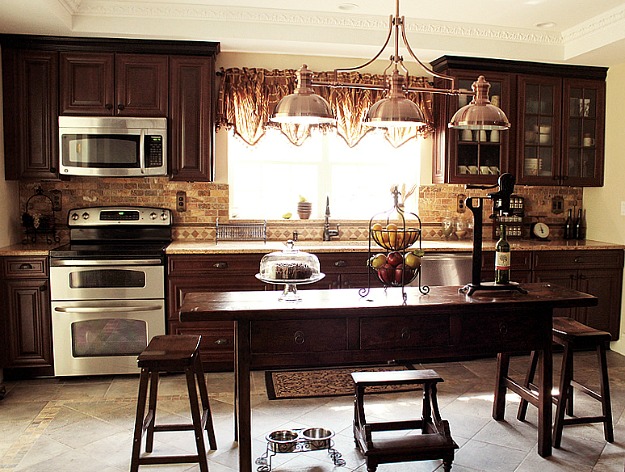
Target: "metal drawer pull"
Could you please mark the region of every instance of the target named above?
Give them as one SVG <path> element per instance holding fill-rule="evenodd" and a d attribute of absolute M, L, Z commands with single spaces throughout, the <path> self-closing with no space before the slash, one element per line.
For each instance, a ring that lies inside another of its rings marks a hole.
<path fill-rule="evenodd" d="M 148 305 L 144 306 L 125 306 L 103 307 L 55 307 L 55 311 L 65 313 L 103 313 L 126 312 L 156 311 L 162 309 L 162 306 L 158 305 Z"/>
<path fill-rule="evenodd" d="M 294 334 L 294 340 L 296 344 L 304 344 L 305 340 L 305 337 L 303 332 L 301 331 L 296 331 Z"/>
<path fill-rule="evenodd" d="M 348 265 L 346 261 L 344 260 L 339 260 L 334 263 L 334 265 L 337 267 L 346 267 Z"/>
<path fill-rule="evenodd" d="M 407 328 L 403 328 L 401 332 L 401 338 L 405 340 L 406 340 L 410 339 L 411 335 L 410 330 Z"/>
<path fill-rule="evenodd" d="M 32 270 L 33 268 L 33 266 L 29 263 L 24 263 L 20 265 L 19 269 L 22 270 Z"/>
<path fill-rule="evenodd" d="M 229 344 L 227 339 L 223 338 L 221 338 L 214 341 L 214 344 L 219 345 L 225 345 Z"/>
<path fill-rule="evenodd" d="M 505 337 L 508 333 L 508 328 L 506 324 L 504 323 L 500 323 L 499 326 L 499 330 L 500 334 L 504 335 Z"/>
<path fill-rule="evenodd" d="M 228 263 L 226 262 L 218 262 L 214 264 L 213 263 L 213 267 L 219 269 L 224 269 L 228 268 Z"/>

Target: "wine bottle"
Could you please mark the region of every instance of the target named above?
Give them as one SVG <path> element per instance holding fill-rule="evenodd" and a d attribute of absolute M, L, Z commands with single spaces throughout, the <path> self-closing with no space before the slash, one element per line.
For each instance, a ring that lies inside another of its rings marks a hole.
<path fill-rule="evenodd" d="M 500 225 L 500 238 L 497 242 L 495 248 L 495 284 L 506 284 L 510 282 L 510 268 L 511 260 L 510 245 L 506 238 L 506 229 L 505 225 Z"/>
<path fill-rule="evenodd" d="M 574 237 L 574 223 L 572 213 L 572 209 L 568 209 L 568 213 L 564 226 L 564 239 L 573 239 Z"/>
<path fill-rule="evenodd" d="M 577 220 L 575 226 L 575 239 L 581 240 L 585 239 L 586 235 L 586 224 L 583 211 L 580 207 L 578 210 Z"/>

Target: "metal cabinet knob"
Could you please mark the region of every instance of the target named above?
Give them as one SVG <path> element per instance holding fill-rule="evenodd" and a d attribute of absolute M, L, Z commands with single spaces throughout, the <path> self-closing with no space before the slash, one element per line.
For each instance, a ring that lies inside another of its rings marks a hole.
<path fill-rule="evenodd" d="M 305 340 L 305 337 L 303 332 L 301 331 L 296 331 L 294 334 L 294 342 L 297 344 L 304 344 Z"/>
<path fill-rule="evenodd" d="M 29 263 L 24 263 L 20 265 L 19 269 L 22 270 L 32 270 L 33 268 L 33 266 Z"/>

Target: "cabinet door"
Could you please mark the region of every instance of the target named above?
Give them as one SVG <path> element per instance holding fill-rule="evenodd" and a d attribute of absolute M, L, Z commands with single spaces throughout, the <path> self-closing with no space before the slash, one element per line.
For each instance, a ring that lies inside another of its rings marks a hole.
<path fill-rule="evenodd" d="M 117 54 L 115 61 L 116 114 L 122 116 L 131 116 L 166 117 L 168 110 L 168 57 L 164 55 L 130 54 Z"/>
<path fill-rule="evenodd" d="M 51 330 L 50 301 L 47 279 L 6 279 L 5 284 L 5 297 L 7 322 L 5 324 L 7 328 L 6 335 L 7 346 L 6 363 L 5 367 L 15 368 L 26 367 L 52 367 Z"/>
<path fill-rule="evenodd" d="M 214 57 L 193 57 L 173 56 L 170 60 L 170 165 L 172 180 L 187 181 L 212 181 L 214 174 L 214 104 L 213 95 Z"/>
<path fill-rule="evenodd" d="M 562 142 L 562 175 L 563 183 L 570 186 L 603 186 L 604 136 L 605 102 L 605 82 L 601 81 L 574 79 L 564 79 Z"/>
<path fill-rule="evenodd" d="M 613 339 L 618 339 L 622 290 L 622 270 L 606 269 L 600 269 L 596 270 L 582 270 L 578 271 L 577 290 L 594 295 L 599 299 L 597 307 L 578 308 L 576 311 L 576 319 L 583 323 L 598 329 L 606 331 L 612 334 Z"/>
<path fill-rule="evenodd" d="M 517 184 L 548 185 L 558 184 L 562 180 L 561 161 L 561 114 L 562 92 L 562 79 L 558 77 L 551 77 L 529 76 L 519 75 L 518 79 L 517 156 Z"/>
<path fill-rule="evenodd" d="M 550 283 L 572 289 L 577 289 L 577 283 L 578 271 L 574 269 L 562 269 L 558 270 L 535 270 L 533 275 L 534 279 L 534 282 L 543 283 Z M 554 311 L 554 316 L 561 317 L 571 317 L 576 318 L 576 314 L 575 309 L 567 308 L 556 308 Z"/>
<path fill-rule="evenodd" d="M 60 60 L 61 104 L 60 113 L 72 115 L 100 115 L 109 116 L 113 114 L 115 105 L 114 82 L 114 53 L 61 53 Z"/>
<path fill-rule="evenodd" d="M 510 131 L 488 130 L 471 130 L 451 129 L 447 127 L 447 123 L 458 109 L 470 103 L 473 97 L 469 95 L 459 95 L 461 96 L 439 99 L 440 106 L 447 109 L 438 125 L 438 134 L 442 133 L 445 137 L 439 139 L 439 159 L 444 159 L 444 162 L 434 162 L 434 182 L 457 183 L 495 183 L 499 174 L 510 171 L 509 151 L 510 137 Z M 510 82 L 510 75 L 493 72 L 467 71 L 456 71 L 452 70 L 446 72 L 456 78 L 456 88 L 470 90 L 480 74 L 484 75 L 491 86 L 489 94 L 492 103 L 496 104 L 509 116 L 511 111 L 510 102 L 511 91 Z M 440 150 L 442 144 L 444 149 Z"/>
<path fill-rule="evenodd" d="M 58 54 L 54 52 L 19 50 L 13 50 L 8 48 L 2 51 L 3 60 L 5 164 L 5 175 L 7 180 L 30 179 L 58 179 Z"/>

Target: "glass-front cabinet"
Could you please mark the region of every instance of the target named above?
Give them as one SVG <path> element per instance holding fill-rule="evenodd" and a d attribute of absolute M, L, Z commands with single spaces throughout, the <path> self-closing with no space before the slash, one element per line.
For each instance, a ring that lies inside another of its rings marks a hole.
<path fill-rule="evenodd" d="M 447 124 L 456 111 L 471 100 L 471 95 L 450 96 L 434 95 L 435 128 L 432 183 L 483 184 L 495 184 L 499 173 L 509 172 L 515 175 L 517 183 L 523 185 L 560 186 L 603 186 L 605 98 L 606 68 L 451 56 L 442 56 L 431 63 L 433 71 L 454 77 L 456 89 L 470 89 L 473 82 L 482 74 L 491 85 L 489 98 L 505 112 L 512 126 L 506 131 L 481 131 L 449 129 Z M 446 87 L 449 83 L 441 79 L 434 79 L 435 86 Z"/>
<path fill-rule="evenodd" d="M 473 130 L 451 129 L 446 126 L 449 119 L 457 110 L 471 102 L 473 95 L 461 95 L 439 98 L 438 106 L 442 106 L 447 112 L 439 115 L 437 146 L 440 158 L 435 160 L 435 171 L 434 182 L 457 183 L 461 184 L 472 183 L 494 184 L 501 173 L 509 171 L 509 132 L 496 130 Z M 510 75 L 493 72 L 449 70 L 445 72 L 455 78 L 455 88 L 472 91 L 472 84 L 483 74 L 491 86 L 489 95 L 492 102 L 504 110 L 506 114 L 510 113 Z"/>
<path fill-rule="evenodd" d="M 523 125 L 517 131 L 517 182 L 521 184 L 540 185 L 594 186 L 602 185 L 603 173 L 603 145 L 605 84 L 594 80 L 568 79 L 518 75 L 518 123 Z"/>

